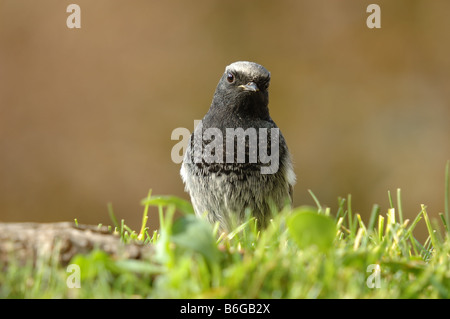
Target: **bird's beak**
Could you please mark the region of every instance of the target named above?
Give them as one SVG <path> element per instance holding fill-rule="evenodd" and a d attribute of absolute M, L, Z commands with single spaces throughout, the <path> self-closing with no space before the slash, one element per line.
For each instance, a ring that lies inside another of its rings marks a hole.
<path fill-rule="evenodd" d="M 250 82 L 248 83 L 244 85 L 242 85 L 238 86 L 244 90 L 244 91 L 248 91 L 255 92 L 259 91 L 259 89 L 255 82 Z"/>

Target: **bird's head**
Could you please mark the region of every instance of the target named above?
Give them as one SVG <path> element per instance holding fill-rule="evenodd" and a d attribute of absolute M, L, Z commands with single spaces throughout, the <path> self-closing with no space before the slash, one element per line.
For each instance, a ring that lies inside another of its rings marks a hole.
<path fill-rule="evenodd" d="M 213 101 L 213 106 L 226 107 L 230 111 L 238 113 L 241 115 L 251 114 L 253 116 L 268 117 L 268 89 L 270 82 L 270 72 L 265 68 L 257 63 L 244 61 L 239 61 L 228 65 L 217 86 Z"/>

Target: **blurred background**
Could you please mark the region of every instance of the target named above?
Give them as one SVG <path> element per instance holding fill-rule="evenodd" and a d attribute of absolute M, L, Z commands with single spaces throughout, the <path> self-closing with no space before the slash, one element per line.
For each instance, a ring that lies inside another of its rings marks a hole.
<path fill-rule="evenodd" d="M 270 106 L 271 115 L 283 132 L 294 158 L 298 182 L 294 190 L 295 205 L 314 204 L 308 190 L 312 190 L 323 205 L 336 209 L 338 198 L 352 194 L 352 208 L 367 220 L 373 204 L 379 204 L 384 214 L 389 205 L 387 193 L 401 187 L 404 215 L 413 219 L 420 210 L 420 204 L 426 204 L 430 215 L 435 218 L 444 210 L 444 168 L 450 154 L 450 19 L 450 0 L 342 1 L 226 1 L 63 0 L 0 0 L 0 221 L 71 221 L 76 217 L 80 223 L 112 225 L 106 206 L 111 202 L 116 216 L 134 229 L 140 226 L 143 208 L 140 203 L 150 189 L 158 195 L 177 195 L 189 200 L 179 175 L 180 165 L 171 161 L 171 149 L 178 141 L 171 141 L 171 131 L 182 126 L 192 131 L 195 119 L 201 119 L 208 110 L 216 85 L 226 65 L 238 60 L 256 61 L 271 71 Z M 67 6 L 74 2 L 81 7 L 81 29 L 66 28 Z M 381 6 L 381 29 L 368 29 L 366 8 L 372 2 Z M 158 226 L 156 210 L 152 210 L 149 223 L 152 230 Z"/>

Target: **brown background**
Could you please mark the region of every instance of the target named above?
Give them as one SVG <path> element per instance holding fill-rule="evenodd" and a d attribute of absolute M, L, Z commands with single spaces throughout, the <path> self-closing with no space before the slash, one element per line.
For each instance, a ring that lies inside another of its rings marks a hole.
<path fill-rule="evenodd" d="M 444 166 L 450 155 L 450 36 L 450 1 L 407 0 L 389 1 L 238 1 L 38 0 L 0 0 L 0 221 L 52 221 L 77 219 L 82 223 L 110 223 L 106 203 L 111 202 L 117 217 L 137 229 L 142 213 L 141 200 L 151 187 L 154 194 L 174 194 L 188 199 L 179 176 L 179 165 L 171 162 L 170 151 L 176 142 L 170 139 L 172 130 L 178 127 L 193 128 L 193 119 L 201 119 L 209 107 L 216 84 L 226 65 L 237 60 L 251 60 L 265 65 L 272 73 L 270 111 L 286 138 L 294 158 L 298 182 L 295 191 L 295 205 L 313 204 L 307 189 L 312 189 L 322 203 L 335 208 L 338 196 L 352 194 L 354 210 L 366 216 L 374 203 L 380 204 L 384 212 L 388 206 L 387 191 L 401 187 L 406 218 L 412 218 L 419 212 L 421 203 L 427 204 L 432 217 L 444 209 Z M 367 5 L 374 2 L 381 6 L 382 29 L 372 31 L 366 27 Z M 73 2 L 81 6 L 81 29 L 68 29 L 66 7 Z M 152 229 L 157 226 L 157 217 L 153 209 L 150 219 Z"/>

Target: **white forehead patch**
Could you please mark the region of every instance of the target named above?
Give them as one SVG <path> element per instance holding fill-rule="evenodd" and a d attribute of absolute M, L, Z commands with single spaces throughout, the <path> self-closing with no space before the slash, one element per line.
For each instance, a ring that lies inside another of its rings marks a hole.
<path fill-rule="evenodd" d="M 239 73 L 244 74 L 250 77 L 251 78 L 270 78 L 270 72 L 265 68 L 257 63 L 245 61 L 239 61 L 231 64 L 226 67 L 225 72 L 232 71 Z"/>

